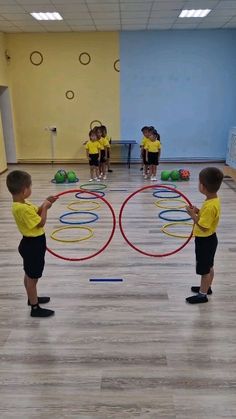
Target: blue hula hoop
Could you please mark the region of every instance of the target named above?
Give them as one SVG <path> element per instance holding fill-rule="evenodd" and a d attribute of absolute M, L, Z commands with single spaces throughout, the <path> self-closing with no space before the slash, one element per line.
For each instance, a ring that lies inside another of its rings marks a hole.
<path fill-rule="evenodd" d="M 162 199 L 160 198 L 166 199 L 164 198 L 172 199 L 179 198 L 181 195 L 173 191 L 173 192 L 170 190 L 161 190 L 159 189 L 154 192 L 153 191 L 153 196 L 157 198 L 158 198 Z M 160 195 L 160 193 L 164 194 L 168 193 L 173 195 L 167 195 L 169 196 L 165 195 Z"/>
<path fill-rule="evenodd" d="M 175 222 L 179 222 L 188 221 L 192 219 L 191 217 L 179 219 L 168 218 L 168 217 L 163 216 L 163 214 L 174 212 L 178 212 L 185 213 L 186 215 L 187 211 L 186 210 L 176 209 L 171 209 L 167 210 L 164 210 L 159 213 L 159 218 L 166 221 Z"/>
<path fill-rule="evenodd" d="M 95 196 L 85 197 L 81 196 L 83 195 L 81 194 L 88 193 L 88 191 L 83 191 L 85 192 L 79 192 L 75 194 L 75 197 L 79 199 L 90 200 L 95 199 L 99 199 L 99 197 Z M 102 191 L 96 191 L 96 194 L 100 194 L 100 197 L 104 197 L 105 195 L 106 194 Z"/>
<path fill-rule="evenodd" d="M 71 225 L 79 225 L 92 223 L 98 220 L 99 216 L 95 213 L 86 211 L 75 211 L 71 212 L 68 212 L 61 215 L 59 219 L 61 223 Z M 64 221 L 64 218 L 68 216 L 72 215 L 75 214 L 88 214 L 93 216 L 95 217 L 90 220 L 86 221 Z"/>

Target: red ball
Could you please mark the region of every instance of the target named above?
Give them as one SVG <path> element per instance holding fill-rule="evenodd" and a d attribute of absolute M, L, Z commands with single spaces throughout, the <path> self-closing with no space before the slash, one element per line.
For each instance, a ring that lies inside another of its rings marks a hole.
<path fill-rule="evenodd" d="M 190 178 L 190 171 L 185 169 L 181 169 L 180 172 L 180 176 L 181 180 L 189 180 Z"/>

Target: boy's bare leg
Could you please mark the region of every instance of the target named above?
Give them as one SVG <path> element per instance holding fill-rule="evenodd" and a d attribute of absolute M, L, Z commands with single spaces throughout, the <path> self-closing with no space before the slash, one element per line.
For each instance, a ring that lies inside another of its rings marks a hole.
<path fill-rule="evenodd" d="M 202 275 L 201 278 L 200 293 L 205 294 L 207 294 L 207 292 L 211 282 L 212 282 L 211 279 L 211 274 L 209 273 L 210 274 Z"/>
<path fill-rule="evenodd" d="M 93 166 L 90 166 L 90 178 L 93 179 Z"/>
<path fill-rule="evenodd" d="M 96 178 L 99 178 L 99 167 L 96 167 L 95 165 L 95 170 Z"/>
<path fill-rule="evenodd" d="M 30 278 L 25 274 L 24 280 L 24 284 L 26 289 L 27 294 L 30 305 L 34 305 L 38 304 L 37 289 L 37 283 L 38 281 L 39 280 Z"/>

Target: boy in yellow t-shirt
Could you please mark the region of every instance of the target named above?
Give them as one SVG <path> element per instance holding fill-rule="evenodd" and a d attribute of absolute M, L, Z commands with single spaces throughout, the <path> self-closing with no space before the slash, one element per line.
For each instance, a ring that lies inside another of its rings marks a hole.
<path fill-rule="evenodd" d="M 97 137 L 98 142 L 99 140 L 100 146 L 100 151 L 99 170 L 99 178 L 103 178 L 105 181 L 107 177 L 106 174 L 106 167 L 107 155 L 107 151 L 110 146 L 109 142 L 108 142 L 107 138 L 102 136 L 103 132 L 102 131 L 102 127 L 100 126 L 99 128 L 99 126 L 95 128 L 95 130 Z"/>
<path fill-rule="evenodd" d="M 113 171 L 110 166 L 111 148 L 111 138 L 107 133 L 107 127 L 105 125 L 101 125 L 100 128 L 102 132 L 102 139 L 103 137 L 106 141 L 107 146 L 106 149 L 106 169 L 108 173 L 112 173 Z"/>
<path fill-rule="evenodd" d="M 214 258 L 218 242 L 216 231 L 219 222 L 221 211 L 220 199 L 217 194 L 223 179 L 223 173 L 217 168 L 213 167 L 209 167 L 202 170 L 199 175 L 199 191 L 207 197 L 200 210 L 195 207 L 192 208 L 188 206 L 186 208 L 188 213 L 194 221 L 194 228 L 193 233 L 195 237 L 196 270 L 197 274 L 201 275 L 201 283 L 200 287 L 195 286 L 191 287 L 192 292 L 197 293 L 197 295 L 186 298 L 186 301 L 191 304 L 205 303 L 208 302 L 207 294 L 212 294 L 211 286 L 214 278 Z"/>
<path fill-rule="evenodd" d="M 140 144 L 140 156 L 142 160 L 142 165 L 140 170 L 142 170 L 144 178 L 147 179 L 148 173 L 148 163 L 146 158 L 146 154 L 145 147 L 149 140 L 149 128 L 148 126 L 144 126 L 141 130 L 143 137 Z"/>
<path fill-rule="evenodd" d="M 89 182 L 92 182 L 93 180 L 100 181 L 99 176 L 99 153 L 101 149 L 101 146 L 97 138 L 96 131 L 92 129 L 89 133 L 89 141 L 87 142 L 85 147 L 88 160 L 89 160 L 90 170 L 90 178 Z"/>
<path fill-rule="evenodd" d="M 50 297 L 37 297 L 37 284 L 38 280 L 42 275 L 45 263 L 44 260 L 46 249 L 46 239 L 44 229 L 47 217 L 47 212 L 57 198 L 51 196 L 46 199 L 39 208 L 26 200 L 31 194 L 31 176 L 26 172 L 15 170 L 8 174 L 6 183 L 9 191 L 13 196 L 12 212 L 17 226 L 23 237 L 18 248 L 20 254 L 23 259 L 23 263 L 25 274 L 24 279 L 24 283 L 28 298 L 28 303 L 31 307 L 31 317 L 49 317 L 53 315 L 54 311 L 42 308 L 38 304 L 45 304 L 50 301 Z"/>
<path fill-rule="evenodd" d="M 157 179 L 156 175 L 157 171 L 157 165 L 159 165 L 160 153 L 161 148 L 160 137 L 156 130 L 152 130 L 154 131 L 150 131 L 148 143 L 147 141 L 145 147 L 146 155 L 146 159 L 148 163 L 149 168 L 149 172 L 151 180 L 152 181 L 156 181 Z"/>

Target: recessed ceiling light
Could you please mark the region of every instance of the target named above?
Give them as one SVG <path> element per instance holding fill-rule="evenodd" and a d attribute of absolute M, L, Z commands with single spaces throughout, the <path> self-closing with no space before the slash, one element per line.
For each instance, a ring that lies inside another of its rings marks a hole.
<path fill-rule="evenodd" d="M 190 10 L 182 10 L 179 16 L 179 18 L 198 18 L 202 18 L 207 16 L 211 11 L 211 9 L 192 9 Z"/>
<path fill-rule="evenodd" d="M 42 12 L 38 13 L 32 12 L 34 13 L 29 13 L 37 20 L 63 20 L 62 16 L 57 12 L 48 12 L 44 13 Z"/>

